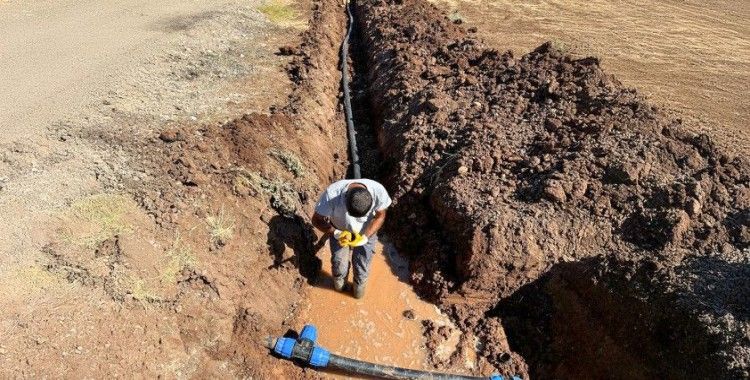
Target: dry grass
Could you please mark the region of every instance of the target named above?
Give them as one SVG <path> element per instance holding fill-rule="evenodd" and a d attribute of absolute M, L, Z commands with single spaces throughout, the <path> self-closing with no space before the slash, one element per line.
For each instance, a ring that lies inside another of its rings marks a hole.
<path fill-rule="evenodd" d="M 233 236 L 235 227 L 233 218 L 232 218 L 226 214 L 223 208 L 215 215 L 211 215 L 207 216 L 206 220 L 209 230 L 212 242 L 219 245 L 224 245 L 229 242 Z"/>
<path fill-rule="evenodd" d="M 31 291 L 36 292 L 61 287 L 72 286 L 69 282 L 61 281 L 60 277 L 54 275 L 41 267 L 34 265 L 35 266 L 23 267 L 9 274 L 9 278 L 2 279 L 14 284 L 15 291 L 22 292 Z"/>
<path fill-rule="evenodd" d="M 262 13 L 273 23 L 285 26 L 290 26 L 298 23 L 298 13 L 292 8 L 288 2 L 281 0 L 268 0 L 258 7 L 258 10 Z"/>
<path fill-rule="evenodd" d="M 133 201 L 124 195 L 116 194 L 98 194 L 81 199 L 73 203 L 63 216 L 66 221 L 62 234 L 65 241 L 91 249 L 95 248 L 103 242 L 117 235 L 131 231 L 131 226 L 126 219 L 126 215 L 129 209 L 135 207 Z"/>
<path fill-rule="evenodd" d="M 248 171 L 244 169 L 238 169 L 233 182 L 234 193 L 241 194 L 249 193 L 254 196 L 261 194 L 265 194 L 270 195 L 272 207 L 280 213 L 284 215 L 290 215 L 296 213 L 298 195 L 293 185 L 289 183 L 279 179 L 270 180 L 256 172 Z"/>
<path fill-rule="evenodd" d="M 452 21 L 455 22 L 461 20 L 462 20 L 462 18 L 461 14 L 457 11 L 455 11 L 455 10 L 448 14 L 448 18 Z"/>
<path fill-rule="evenodd" d="M 164 300 L 161 296 L 149 287 L 143 279 L 135 277 L 129 277 L 124 280 L 128 286 L 129 291 L 128 292 L 133 299 L 142 303 L 154 302 L 158 302 Z"/>
<path fill-rule="evenodd" d="M 297 155 L 289 151 L 277 149 L 272 149 L 269 153 L 272 157 L 276 158 L 279 162 L 283 164 L 286 169 L 291 172 L 294 176 L 298 178 L 304 176 L 306 172 L 304 165 L 300 159 Z"/>
<path fill-rule="evenodd" d="M 166 254 L 169 259 L 162 273 L 161 279 L 163 283 L 171 284 L 176 283 L 177 275 L 185 269 L 193 268 L 198 264 L 198 259 L 189 247 L 182 243 L 180 234 L 178 233 L 172 245 Z"/>

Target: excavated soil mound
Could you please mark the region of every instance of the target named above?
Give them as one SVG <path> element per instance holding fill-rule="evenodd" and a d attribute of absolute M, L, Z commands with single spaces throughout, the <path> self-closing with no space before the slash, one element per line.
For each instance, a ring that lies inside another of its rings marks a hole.
<path fill-rule="evenodd" d="M 431 5 L 421 0 L 370 0 L 357 3 L 358 23 L 365 41 L 371 97 L 384 160 L 384 179 L 395 200 L 389 224 L 401 251 L 412 253 L 413 279 L 419 291 L 452 313 L 468 337 L 475 335 L 482 359 L 479 370 L 527 371 L 536 378 L 683 378 L 688 377 L 747 378 L 750 367 L 750 288 L 747 281 L 750 264 L 750 164 L 744 157 L 731 157 L 717 150 L 707 136 L 690 133 L 683 125 L 601 70 L 597 58 L 573 59 L 548 43 L 521 57 L 488 49 Z"/>

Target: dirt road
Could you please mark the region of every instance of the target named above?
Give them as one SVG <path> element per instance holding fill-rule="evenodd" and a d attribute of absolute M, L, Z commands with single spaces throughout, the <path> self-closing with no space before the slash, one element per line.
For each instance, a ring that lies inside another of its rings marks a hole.
<path fill-rule="evenodd" d="M 127 78 L 136 66 L 179 42 L 181 33 L 201 22 L 218 16 L 218 12 L 232 2 L 134 1 L 67 1 L 34 2 L 12 1 L 0 4 L 0 67 L 4 67 L 0 74 L 0 123 L 3 127 L 2 143 L 22 138 L 28 140 L 31 132 L 43 134 L 50 123 L 68 115 L 74 115 L 90 104 L 104 100 L 111 84 Z"/>

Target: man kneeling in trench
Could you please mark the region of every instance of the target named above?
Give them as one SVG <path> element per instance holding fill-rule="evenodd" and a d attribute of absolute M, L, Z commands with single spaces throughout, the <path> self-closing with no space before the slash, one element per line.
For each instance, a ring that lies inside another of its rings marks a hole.
<path fill-rule="evenodd" d="M 353 294 L 355 298 L 363 298 L 366 283 L 377 239 L 377 233 L 384 223 L 386 216 L 386 209 L 391 205 L 391 200 L 385 188 L 378 182 L 367 179 L 358 179 L 354 180 L 340 180 L 330 185 L 321 195 L 311 221 L 315 227 L 328 235 L 332 254 L 331 259 L 334 287 L 338 291 L 343 291 L 349 271 L 351 261 L 353 269 Z"/>

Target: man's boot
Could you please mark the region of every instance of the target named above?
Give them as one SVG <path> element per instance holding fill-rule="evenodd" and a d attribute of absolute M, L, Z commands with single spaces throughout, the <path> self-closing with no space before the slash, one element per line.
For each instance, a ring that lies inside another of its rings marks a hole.
<path fill-rule="evenodd" d="M 343 291 L 345 284 L 345 278 L 334 278 L 334 289 L 337 291 Z"/>
<path fill-rule="evenodd" d="M 360 299 L 364 296 L 365 290 L 365 284 L 357 284 L 355 283 L 353 291 L 353 295 L 355 299 Z"/>

